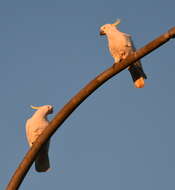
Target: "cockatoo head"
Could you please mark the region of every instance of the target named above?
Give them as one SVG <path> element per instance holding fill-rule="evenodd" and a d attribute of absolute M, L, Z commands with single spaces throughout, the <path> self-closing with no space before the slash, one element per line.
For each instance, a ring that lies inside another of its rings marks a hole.
<path fill-rule="evenodd" d="M 105 35 L 112 30 L 116 29 L 116 27 L 119 23 L 120 25 L 120 20 L 118 19 L 112 24 L 106 24 L 101 27 L 100 28 L 100 35 Z"/>
<path fill-rule="evenodd" d="M 42 115 L 47 115 L 53 113 L 53 106 L 49 105 L 43 105 L 45 106 L 34 107 L 36 106 L 31 106 L 31 108 L 37 110 L 37 112 L 41 112 L 44 114 Z"/>

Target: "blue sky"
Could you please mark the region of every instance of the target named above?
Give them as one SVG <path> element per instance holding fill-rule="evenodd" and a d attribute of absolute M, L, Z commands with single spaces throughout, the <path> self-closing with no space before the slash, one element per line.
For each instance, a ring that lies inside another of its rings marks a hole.
<path fill-rule="evenodd" d="M 113 60 L 108 51 L 106 38 L 99 36 L 99 27 L 104 24 L 113 22 L 119 17 L 122 21 L 119 27 L 121 31 L 131 34 L 137 49 L 174 26 L 174 14 L 175 0 L 144 1 L 136 0 L 131 1 L 125 0 L 98 0 L 88 1 L 76 0 L 72 1 L 64 0 L 32 0 L 28 1 L 24 0 L 9 1 L 1 0 L 0 5 L 0 77 L 1 95 L 0 124 L 1 128 L 0 139 L 0 146 L 2 151 L 0 159 L 0 189 L 4 189 L 14 171 L 28 149 L 25 133 L 25 122 L 33 113 L 29 105 L 37 105 L 52 104 L 55 108 L 55 113 L 86 84 L 98 74 L 113 64 Z M 175 94 L 174 77 L 175 66 L 174 61 L 175 42 L 172 40 L 141 60 L 148 78 L 144 89 L 135 89 L 127 69 L 110 80 L 101 87 L 84 102 L 64 123 L 52 138 L 50 150 L 50 157 L 52 170 L 43 174 L 36 173 L 33 166 L 19 189 L 60 189 L 65 190 L 70 189 L 101 189 L 136 190 L 175 189 L 175 152 L 174 148 L 175 140 L 174 136 L 175 130 L 174 125 L 175 121 L 174 112 L 175 103 L 174 98 Z"/>

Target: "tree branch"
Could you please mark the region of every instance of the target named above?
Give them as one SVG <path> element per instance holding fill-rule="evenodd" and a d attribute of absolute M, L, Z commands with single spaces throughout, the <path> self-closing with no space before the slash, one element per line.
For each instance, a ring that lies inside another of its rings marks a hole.
<path fill-rule="evenodd" d="M 111 67 L 106 70 L 91 81 L 74 96 L 55 116 L 45 130 L 39 137 L 29 151 L 28 151 L 18 167 L 14 173 L 6 188 L 6 190 L 15 190 L 19 187 L 27 173 L 30 168 L 43 144 L 50 138 L 61 125 L 76 108 L 92 93 L 103 84 L 112 77 L 120 72 L 126 68 L 130 65 L 151 52 L 165 43 L 170 39 L 175 37 L 175 26 L 168 31 L 148 44 L 142 48 L 133 53 L 124 60 L 119 64 L 115 64 Z"/>

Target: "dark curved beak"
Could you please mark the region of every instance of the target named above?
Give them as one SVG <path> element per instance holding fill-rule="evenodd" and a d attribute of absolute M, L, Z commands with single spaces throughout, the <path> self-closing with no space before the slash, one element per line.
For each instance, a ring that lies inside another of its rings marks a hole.
<path fill-rule="evenodd" d="M 105 34 L 103 30 L 100 30 L 99 34 L 100 32 L 100 35 L 105 35 Z"/>
<path fill-rule="evenodd" d="M 53 112 L 53 108 L 49 110 L 48 114 L 52 114 Z"/>

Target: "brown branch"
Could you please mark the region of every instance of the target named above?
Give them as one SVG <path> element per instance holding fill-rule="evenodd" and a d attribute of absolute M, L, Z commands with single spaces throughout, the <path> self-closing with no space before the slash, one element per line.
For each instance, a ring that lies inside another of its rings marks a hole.
<path fill-rule="evenodd" d="M 37 140 L 32 147 L 26 154 L 24 158 L 14 173 L 6 189 L 7 190 L 15 190 L 19 187 L 31 166 L 35 159 L 37 154 L 43 145 L 55 132 L 67 118 L 86 98 L 109 79 L 123 70 L 133 63 L 151 52 L 168 41 L 170 39 L 175 37 L 175 27 L 174 27 L 168 31 L 145 46 L 132 54 L 129 56 L 119 64 L 115 64 L 111 67 L 106 70 L 91 81 L 74 96 L 56 115 L 50 123 L 46 129 Z"/>

